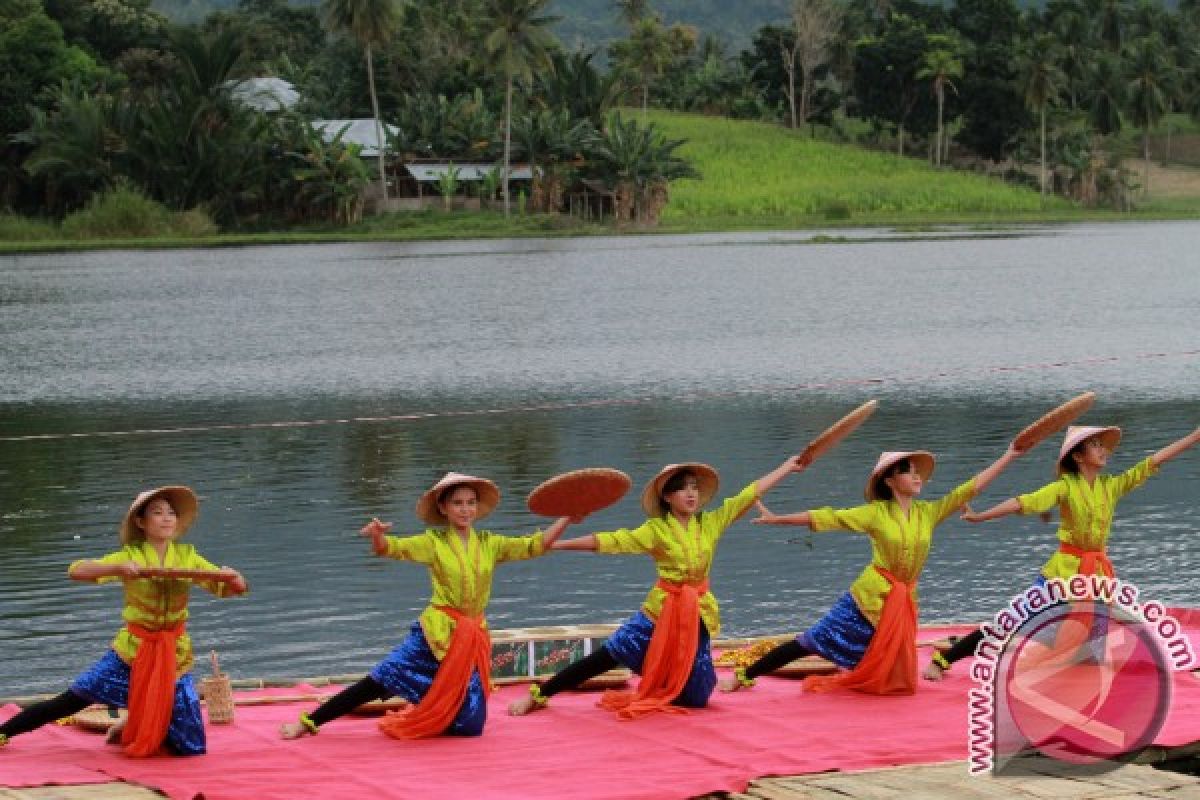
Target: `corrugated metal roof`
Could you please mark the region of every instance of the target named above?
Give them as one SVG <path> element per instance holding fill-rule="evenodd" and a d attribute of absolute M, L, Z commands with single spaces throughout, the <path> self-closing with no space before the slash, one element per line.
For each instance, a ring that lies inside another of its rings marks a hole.
<path fill-rule="evenodd" d="M 446 163 L 432 163 L 410 164 L 405 165 L 406 170 L 419 182 L 436 182 L 453 167 L 458 169 L 458 180 L 466 182 L 474 182 L 483 180 L 485 175 L 492 171 L 502 169 L 499 165 L 486 163 L 482 164 L 473 163 L 456 164 L 448 162 Z M 530 180 L 532 176 L 531 168 L 527 165 L 512 165 L 509 170 L 510 180 Z"/>
<path fill-rule="evenodd" d="M 375 120 L 371 118 L 365 119 L 317 120 L 310 122 L 313 129 L 321 132 L 323 137 L 327 142 L 332 140 L 341 129 L 345 128 L 345 132 L 342 137 L 342 142 L 356 144 L 361 147 L 361 155 L 365 157 L 376 157 L 379 153 L 379 144 L 376 132 Z M 382 122 L 388 132 L 394 135 L 399 132 L 399 127 Z"/>
<path fill-rule="evenodd" d="M 278 77 L 262 77 L 243 80 L 232 84 L 231 93 L 234 99 L 246 107 L 262 112 L 275 112 L 292 108 L 299 102 L 300 96 L 291 83 Z"/>

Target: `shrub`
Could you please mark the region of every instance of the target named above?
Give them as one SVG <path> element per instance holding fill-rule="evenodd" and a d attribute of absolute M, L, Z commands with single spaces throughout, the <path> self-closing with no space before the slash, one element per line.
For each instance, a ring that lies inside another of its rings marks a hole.
<path fill-rule="evenodd" d="M 63 220 L 62 231 L 65 236 L 76 238 L 134 238 L 160 236 L 173 232 L 173 215 L 165 207 L 129 186 L 119 186 L 104 193 L 93 196 L 85 208 L 69 215 Z"/>
<path fill-rule="evenodd" d="M 0 214 L 0 241 L 28 241 L 53 239 L 59 237 L 55 225 L 46 221 L 16 215 Z"/>

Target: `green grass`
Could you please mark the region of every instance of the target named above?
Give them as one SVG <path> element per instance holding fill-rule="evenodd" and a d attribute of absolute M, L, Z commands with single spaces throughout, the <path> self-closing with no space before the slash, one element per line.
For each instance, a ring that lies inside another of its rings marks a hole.
<path fill-rule="evenodd" d="M 664 215 L 665 220 L 738 217 L 823 218 L 832 221 L 866 222 L 916 214 L 933 220 L 973 214 L 1020 215 L 1067 211 L 1072 204 L 1060 198 L 1047 198 L 1044 208 L 1037 192 L 976 175 L 935 169 L 920 160 L 810 139 L 807 135 L 772 125 L 691 115 L 656 112 L 648 117 L 670 137 L 689 140 L 679 152 L 694 161 L 702 174 L 702 181 L 682 181 L 672 186 L 671 201 Z"/>

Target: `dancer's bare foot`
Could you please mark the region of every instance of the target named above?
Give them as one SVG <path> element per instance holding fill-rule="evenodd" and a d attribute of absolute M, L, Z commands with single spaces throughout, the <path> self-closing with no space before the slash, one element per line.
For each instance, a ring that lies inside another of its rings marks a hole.
<path fill-rule="evenodd" d="M 279 731 L 281 738 L 288 740 L 297 739 L 307 735 L 311 735 L 311 731 L 301 723 L 295 722 L 293 723 L 285 723 L 281 725 Z"/>
<path fill-rule="evenodd" d="M 111 745 L 117 745 L 121 743 L 121 737 L 127 721 L 126 719 L 121 719 L 109 728 L 105 737 L 105 743 Z"/>
<path fill-rule="evenodd" d="M 945 676 L 945 670 L 940 666 L 932 661 L 927 664 L 922 673 L 922 677 L 926 680 L 934 682 L 940 681 Z"/>
<path fill-rule="evenodd" d="M 743 688 L 742 685 L 738 679 L 734 677 L 720 679 L 718 686 L 719 691 L 728 693 L 737 691 Z"/>
<path fill-rule="evenodd" d="M 524 716 L 543 707 L 537 703 L 535 699 L 532 695 L 526 694 L 511 703 L 508 708 L 509 714 L 513 716 Z"/>

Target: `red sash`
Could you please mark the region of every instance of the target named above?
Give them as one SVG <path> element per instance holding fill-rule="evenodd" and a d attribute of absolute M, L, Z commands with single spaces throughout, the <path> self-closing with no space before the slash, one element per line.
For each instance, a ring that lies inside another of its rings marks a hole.
<path fill-rule="evenodd" d="M 1107 556 L 1105 550 L 1085 550 L 1065 542 L 1060 542 L 1059 552 L 1081 559 L 1078 574 L 1091 575 L 1101 574 L 1111 578 L 1116 576 L 1111 562 Z"/>
<path fill-rule="evenodd" d="M 884 603 L 879 623 L 862 659 L 852 670 L 829 676 L 810 676 L 803 684 L 809 691 L 824 692 L 844 688 L 880 695 L 906 695 L 915 693 L 917 672 L 916 642 L 917 620 L 917 609 L 912 600 L 910 584 L 902 581 L 886 569 L 876 566 L 876 570 L 888 581 L 890 588 Z"/>
<path fill-rule="evenodd" d="M 455 621 L 447 652 L 439 666 L 429 690 L 417 705 L 397 712 L 389 712 L 379 724 L 381 730 L 390 737 L 400 739 L 414 739 L 440 735 L 450 727 L 459 711 L 467 694 L 472 672 L 478 670 L 485 697 L 491 694 L 490 666 L 491 658 L 491 639 L 483 625 L 483 617 L 470 617 L 456 609 L 446 606 L 434 606 Z"/>
<path fill-rule="evenodd" d="M 606 691 L 598 704 L 604 709 L 616 712 L 621 719 L 634 719 L 654 712 L 687 713 L 685 709 L 670 705 L 686 685 L 692 669 L 698 644 L 700 623 L 699 600 L 710 589 L 707 578 L 697 583 L 675 583 L 660 578 L 655 585 L 665 592 L 663 606 L 655 625 L 643 664 L 642 677 L 636 691 Z"/>
<path fill-rule="evenodd" d="M 141 757 L 156 754 L 165 740 L 172 715 L 176 677 L 176 644 L 186 625 L 182 621 L 175 626 L 156 631 L 150 631 L 134 623 L 126 623 L 128 631 L 141 641 L 132 665 L 128 701 L 129 716 L 121 738 L 124 753 L 130 756 Z"/>

